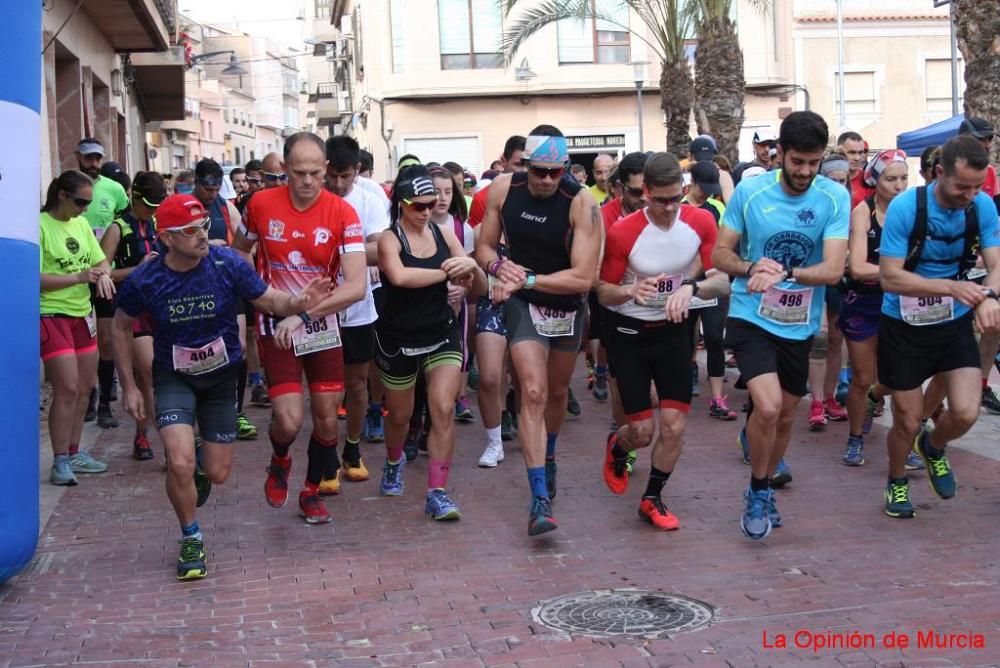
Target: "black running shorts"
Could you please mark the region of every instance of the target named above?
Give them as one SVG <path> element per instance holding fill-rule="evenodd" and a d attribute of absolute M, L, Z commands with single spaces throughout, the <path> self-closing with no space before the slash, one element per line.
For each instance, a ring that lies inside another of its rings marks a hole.
<path fill-rule="evenodd" d="M 803 397 L 807 392 L 810 350 L 812 346 L 813 336 L 803 340 L 786 339 L 773 334 L 745 320 L 729 317 L 726 328 L 726 346 L 733 350 L 743 379 L 746 383 L 758 376 L 770 373 L 777 373 L 781 389 L 794 396 Z"/>
<path fill-rule="evenodd" d="M 979 352 L 973 329 L 973 317 L 971 313 L 945 324 L 922 326 L 914 326 L 883 314 L 879 321 L 878 358 L 878 381 L 893 390 L 904 391 L 920 388 L 924 381 L 938 373 L 967 367 L 980 368 Z"/>

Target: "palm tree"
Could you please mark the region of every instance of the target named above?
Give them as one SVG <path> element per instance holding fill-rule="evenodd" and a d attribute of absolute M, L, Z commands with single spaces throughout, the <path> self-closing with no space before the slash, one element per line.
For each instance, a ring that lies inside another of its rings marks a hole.
<path fill-rule="evenodd" d="M 695 63 L 695 117 L 699 133 L 710 134 L 716 139 L 720 152 L 735 163 L 738 158 L 738 141 L 745 116 L 744 112 L 745 84 L 743 55 L 739 44 L 735 23 L 730 17 L 733 0 L 689 0 L 686 10 L 696 29 L 698 39 Z M 749 0 L 749 4 L 761 11 L 768 10 L 772 0 Z"/>
<path fill-rule="evenodd" d="M 598 12 L 594 0 L 500 0 L 507 20 L 502 42 L 505 64 L 510 65 L 521 45 L 531 36 L 546 26 L 564 19 L 601 20 L 614 24 L 648 46 L 661 61 L 660 89 L 661 105 L 666 117 L 667 135 L 667 150 L 681 157 L 687 156 L 690 140 L 690 115 L 694 86 L 685 53 L 684 39 L 690 25 L 688 15 L 681 10 L 685 0 L 659 0 L 655 3 L 648 0 L 620 0 L 622 7 L 627 6 L 641 21 L 646 31 L 640 32 L 612 17 Z M 516 7 L 519 12 L 511 18 L 511 13 Z"/>
<path fill-rule="evenodd" d="M 1000 51 L 997 47 L 997 36 L 1000 32 L 1000 0 L 953 0 L 959 49 L 965 62 L 965 79 L 964 110 L 966 114 L 983 117 L 991 123 L 994 128 L 1000 127 Z M 994 141 L 993 162 L 1000 158 L 1000 147 Z"/>

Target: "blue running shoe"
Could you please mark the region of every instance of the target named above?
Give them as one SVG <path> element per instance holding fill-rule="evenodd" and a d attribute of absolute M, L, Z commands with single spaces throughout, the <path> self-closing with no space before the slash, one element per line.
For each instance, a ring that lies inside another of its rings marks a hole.
<path fill-rule="evenodd" d="M 898 518 L 913 518 L 915 515 L 915 510 L 909 498 L 909 493 L 908 482 L 904 480 L 901 484 L 893 481 L 889 481 L 884 492 L 885 502 L 885 512 L 888 516 Z"/>
<path fill-rule="evenodd" d="M 771 523 L 771 528 L 780 528 L 782 525 L 782 519 L 776 507 L 776 496 L 773 492 L 769 494 L 769 498 L 767 504 L 767 513 Z"/>
<path fill-rule="evenodd" d="M 923 461 L 917 453 L 911 450 L 908 454 L 904 469 L 908 471 L 925 470 L 925 466 Z"/>
<path fill-rule="evenodd" d="M 744 494 L 745 508 L 741 518 L 741 529 L 747 537 L 757 540 L 765 538 L 770 533 L 772 526 L 768 511 L 773 493 L 771 490 L 765 490 L 753 491 L 748 487 Z"/>
<path fill-rule="evenodd" d="M 551 505 L 549 499 L 541 497 L 535 497 L 532 502 L 529 519 L 529 526 L 528 531 L 529 535 L 533 536 L 552 531 L 558 528 L 555 518 L 552 516 Z"/>
<path fill-rule="evenodd" d="M 933 492 L 941 499 L 948 499 L 954 497 L 957 492 L 957 481 L 942 447 L 936 454 L 930 454 L 929 450 L 931 447 L 929 433 L 925 428 L 919 432 L 912 449 L 920 456 L 927 469 L 928 475 L 928 481 Z"/>
<path fill-rule="evenodd" d="M 380 487 L 381 494 L 387 496 L 398 496 L 402 495 L 404 487 L 403 469 L 405 461 L 405 457 L 398 462 L 394 464 L 386 460 L 383 470 Z"/>
<path fill-rule="evenodd" d="M 782 457 L 777 466 L 775 472 L 770 482 L 771 486 L 775 488 L 781 488 L 792 481 L 792 476 L 789 467 L 787 466 Z"/>
<path fill-rule="evenodd" d="M 450 499 L 445 490 L 441 489 L 429 490 L 426 497 L 425 514 L 437 521 L 448 521 L 460 519 L 460 512 L 458 506 Z"/>
<path fill-rule="evenodd" d="M 366 415 L 365 426 L 366 424 L 366 438 L 368 442 L 384 442 L 385 438 L 384 425 L 384 421 L 383 416 L 380 410 L 373 410 L 369 409 Z"/>
<path fill-rule="evenodd" d="M 865 463 L 863 452 L 864 442 L 862 437 L 849 436 L 846 448 L 842 458 L 842 463 L 846 466 L 850 466 L 854 467 L 861 466 Z"/>
<path fill-rule="evenodd" d="M 549 500 L 554 500 L 557 493 L 557 484 L 556 480 L 557 476 L 557 465 L 555 460 L 546 459 L 545 463 L 546 485 Z"/>
<path fill-rule="evenodd" d="M 738 442 L 741 448 L 743 463 L 749 465 L 750 463 L 750 445 L 746 433 L 746 428 L 744 427 L 738 432 Z"/>

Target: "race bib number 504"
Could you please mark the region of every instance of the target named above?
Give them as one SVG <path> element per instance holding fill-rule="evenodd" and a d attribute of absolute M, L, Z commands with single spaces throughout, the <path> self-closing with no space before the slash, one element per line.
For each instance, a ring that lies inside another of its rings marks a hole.
<path fill-rule="evenodd" d="M 900 310 L 903 321 L 910 325 L 919 326 L 938 324 L 952 320 L 954 316 L 954 301 L 952 297 L 934 296 L 916 297 L 900 296 Z"/>

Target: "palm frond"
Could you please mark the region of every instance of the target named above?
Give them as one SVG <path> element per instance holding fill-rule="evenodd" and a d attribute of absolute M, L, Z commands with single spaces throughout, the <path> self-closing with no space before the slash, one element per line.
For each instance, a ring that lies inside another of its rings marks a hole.
<path fill-rule="evenodd" d="M 527 39 L 548 25 L 566 19 L 577 18 L 583 20 L 590 16 L 590 0 L 541 0 L 521 10 L 505 27 L 501 40 L 501 47 L 505 66 L 510 66 L 518 50 Z M 510 13 L 518 3 L 518 0 L 501 0 L 505 18 L 510 18 Z"/>

